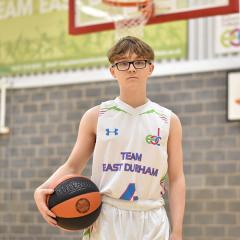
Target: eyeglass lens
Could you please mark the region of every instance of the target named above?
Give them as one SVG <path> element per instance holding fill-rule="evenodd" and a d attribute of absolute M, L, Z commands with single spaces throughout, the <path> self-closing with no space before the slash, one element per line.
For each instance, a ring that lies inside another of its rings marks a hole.
<path fill-rule="evenodd" d="M 141 69 L 146 67 L 146 62 L 148 61 L 144 60 L 136 60 L 138 61 L 127 62 L 127 61 L 116 63 L 116 65 L 118 69 L 118 70 L 122 71 L 127 70 L 130 68 L 130 64 L 133 64 L 134 68 L 137 69 Z"/>

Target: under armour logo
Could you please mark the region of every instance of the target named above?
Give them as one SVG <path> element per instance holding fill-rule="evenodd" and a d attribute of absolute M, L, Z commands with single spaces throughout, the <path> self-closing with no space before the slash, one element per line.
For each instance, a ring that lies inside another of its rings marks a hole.
<path fill-rule="evenodd" d="M 115 128 L 111 130 L 108 128 L 106 130 L 106 135 L 109 136 L 111 134 L 118 135 L 118 130 L 120 129 Z"/>

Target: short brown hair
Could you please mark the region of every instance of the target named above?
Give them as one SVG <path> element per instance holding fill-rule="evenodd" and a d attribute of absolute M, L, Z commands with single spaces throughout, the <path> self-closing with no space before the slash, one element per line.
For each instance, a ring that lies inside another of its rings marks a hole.
<path fill-rule="evenodd" d="M 109 50 L 107 55 L 110 63 L 114 63 L 117 60 L 123 56 L 127 53 L 131 54 L 135 53 L 138 57 L 143 57 L 147 60 L 154 60 L 154 52 L 152 48 L 147 44 L 141 40 L 135 37 L 131 36 L 128 36 L 121 39 Z"/>

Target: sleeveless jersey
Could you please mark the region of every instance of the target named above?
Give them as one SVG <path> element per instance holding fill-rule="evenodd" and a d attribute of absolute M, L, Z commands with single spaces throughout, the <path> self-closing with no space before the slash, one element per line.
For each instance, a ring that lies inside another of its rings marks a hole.
<path fill-rule="evenodd" d="M 96 141 L 93 157 L 92 174 L 92 180 L 95 182 L 103 196 L 103 200 L 109 198 L 118 200 L 119 199 L 130 201 L 144 208 L 145 203 L 150 203 L 150 208 L 154 208 L 154 202 L 159 206 L 165 205 L 161 194 L 162 188 L 160 184 L 161 180 L 166 176 L 168 164 L 167 161 L 167 143 L 169 132 L 171 115 L 171 111 L 149 100 L 144 105 L 134 108 L 127 104 L 117 97 L 116 99 L 101 103 L 100 108 L 97 126 Z"/>

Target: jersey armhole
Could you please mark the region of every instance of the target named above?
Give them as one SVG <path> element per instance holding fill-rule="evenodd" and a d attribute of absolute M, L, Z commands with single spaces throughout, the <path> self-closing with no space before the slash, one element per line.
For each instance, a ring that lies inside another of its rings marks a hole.
<path fill-rule="evenodd" d="M 171 121 L 173 114 L 174 113 L 170 110 L 169 109 L 167 114 L 169 118 L 169 121 L 167 129 L 167 143 L 168 145 L 168 141 L 170 132 L 171 125 Z"/>
<path fill-rule="evenodd" d="M 99 106 L 99 110 L 97 118 L 97 122 L 96 131 L 96 140 L 97 140 L 99 129 L 100 115 L 102 106 L 102 102 Z"/>

